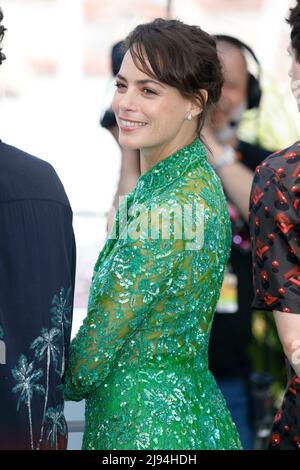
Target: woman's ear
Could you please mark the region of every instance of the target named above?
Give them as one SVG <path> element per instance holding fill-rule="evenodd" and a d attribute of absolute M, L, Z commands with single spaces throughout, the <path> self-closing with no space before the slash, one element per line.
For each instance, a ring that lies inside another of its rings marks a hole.
<path fill-rule="evenodd" d="M 202 89 L 199 91 L 201 95 L 203 98 L 204 104 L 206 104 L 208 99 L 208 91 L 206 89 Z"/>
<path fill-rule="evenodd" d="M 208 94 L 207 90 L 203 89 L 202 89 L 200 90 L 199 91 L 198 98 L 194 100 L 191 104 L 191 108 L 190 112 L 191 112 L 193 117 L 195 117 L 201 114 L 202 113 L 206 103 L 208 99 Z"/>

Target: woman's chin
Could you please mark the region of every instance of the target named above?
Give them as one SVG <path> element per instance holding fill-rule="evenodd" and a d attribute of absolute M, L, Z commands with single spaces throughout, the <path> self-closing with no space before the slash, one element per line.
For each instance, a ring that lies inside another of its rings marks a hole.
<path fill-rule="evenodd" d="M 119 143 L 121 147 L 127 150 L 135 150 L 140 148 L 141 144 L 142 143 L 138 141 L 138 139 L 128 136 L 123 136 L 120 132 L 119 137 Z"/>

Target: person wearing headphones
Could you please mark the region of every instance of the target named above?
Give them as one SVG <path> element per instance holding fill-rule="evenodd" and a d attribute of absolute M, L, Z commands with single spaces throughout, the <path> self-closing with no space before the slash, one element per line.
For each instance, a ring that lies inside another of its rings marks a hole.
<path fill-rule="evenodd" d="M 260 72 L 260 65 L 255 54 L 246 44 L 234 37 L 225 35 L 217 35 L 217 48 L 223 63 L 224 83 L 221 97 L 216 108 L 209 117 L 204 134 L 208 146 L 211 151 L 210 162 L 221 180 L 227 197 L 232 227 L 232 249 L 224 280 L 223 286 L 212 328 L 209 353 L 210 361 L 210 369 L 214 375 L 222 391 L 240 434 L 241 441 L 244 449 L 254 449 L 254 432 L 251 414 L 251 390 L 250 385 L 251 365 L 248 353 L 248 347 L 252 336 L 251 313 L 252 289 L 252 268 L 250 238 L 248 228 L 248 209 L 250 192 L 255 168 L 270 152 L 257 145 L 244 142 L 238 138 L 237 131 L 247 109 L 259 108 L 262 93 L 259 80 Z M 257 77 L 248 71 L 248 59 L 256 63 Z"/>

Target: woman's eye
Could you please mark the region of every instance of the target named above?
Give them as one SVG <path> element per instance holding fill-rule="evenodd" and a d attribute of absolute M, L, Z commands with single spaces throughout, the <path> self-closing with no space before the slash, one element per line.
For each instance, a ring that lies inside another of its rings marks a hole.
<path fill-rule="evenodd" d="M 143 89 L 144 94 L 149 95 L 155 95 L 158 94 L 153 91 L 153 90 L 146 88 Z"/>
<path fill-rule="evenodd" d="M 125 88 L 125 85 L 119 82 L 117 82 L 114 84 L 116 88 L 120 89 Z"/>

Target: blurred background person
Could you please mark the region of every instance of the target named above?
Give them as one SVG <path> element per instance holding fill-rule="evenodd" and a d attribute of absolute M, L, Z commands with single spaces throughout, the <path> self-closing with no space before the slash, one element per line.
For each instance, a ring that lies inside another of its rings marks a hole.
<path fill-rule="evenodd" d="M 252 268 L 250 240 L 248 225 L 248 214 L 249 198 L 255 167 L 271 152 L 257 145 L 244 142 L 238 138 L 238 130 L 247 109 L 259 109 L 261 99 L 260 66 L 255 54 L 250 47 L 235 37 L 224 35 L 216 35 L 218 52 L 223 64 L 224 80 L 221 99 L 207 120 L 204 135 L 211 152 L 210 162 L 221 179 L 228 202 L 232 228 L 232 243 L 231 254 L 225 275 L 223 286 L 212 328 L 209 354 L 210 358 L 210 367 L 224 395 L 238 429 L 244 449 L 252 449 L 254 445 L 254 433 L 252 416 L 250 376 L 252 371 L 248 349 L 252 336 L 252 315 L 251 311 L 252 291 Z M 248 69 L 250 60 L 254 61 L 256 68 L 256 74 L 250 73 Z"/>
<path fill-rule="evenodd" d="M 0 337 L 1 341 L 0 376 L 0 448 L 4 450 L 15 449 L 31 450 L 44 449 L 65 449 L 67 445 L 67 427 L 64 415 L 64 403 L 62 389 L 62 380 L 70 339 L 72 318 L 76 252 L 72 223 L 72 211 L 62 184 L 52 166 L 48 163 L 0 141 Z M 0 39 L 2 40 L 5 29 L 0 25 Z M 0 62 L 5 58 L 1 51 Z M 3 17 L 0 9 L 0 23 Z"/>

